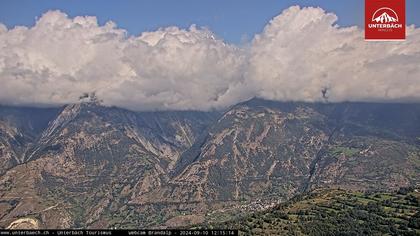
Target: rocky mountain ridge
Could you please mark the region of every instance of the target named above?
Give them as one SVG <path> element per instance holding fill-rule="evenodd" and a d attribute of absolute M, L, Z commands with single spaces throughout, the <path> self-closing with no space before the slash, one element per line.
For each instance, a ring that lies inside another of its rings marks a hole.
<path fill-rule="evenodd" d="M 17 220 L 29 217 L 39 222 L 39 227 L 56 228 L 112 228 L 172 227 L 198 223 L 224 209 L 245 209 L 250 212 L 257 201 L 262 206 L 284 201 L 296 195 L 316 188 L 333 187 L 362 190 L 391 190 L 415 185 L 419 182 L 420 156 L 420 106 L 416 104 L 345 103 L 333 104 L 323 103 L 279 102 L 254 99 L 232 107 L 223 112 L 170 111 L 164 112 L 135 112 L 113 107 L 106 107 L 88 102 L 50 109 L 0 107 L 0 161 L 3 165 L 0 171 L 0 227 L 7 227 Z"/>

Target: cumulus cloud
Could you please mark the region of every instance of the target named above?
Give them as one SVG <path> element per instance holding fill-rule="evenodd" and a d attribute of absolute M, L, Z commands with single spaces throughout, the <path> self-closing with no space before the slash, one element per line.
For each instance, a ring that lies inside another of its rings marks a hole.
<path fill-rule="evenodd" d="M 83 93 L 95 92 L 108 105 L 114 105 L 136 110 L 206 110 L 225 107 L 255 96 L 275 100 L 317 101 L 322 99 L 321 89 L 328 88 L 330 101 L 375 101 L 420 100 L 420 30 L 413 26 L 407 27 L 408 39 L 404 42 L 392 42 L 370 43 L 363 41 L 363 31 L 356 27 L 343 28 L 336 25 L 337 16 L 317 8 L 301 8 L 296 6 L 287 9 L 269 22 L 262 32 L 255 37 L 249 46 L 243 47 L 226 43 L 207 29 L 192 26 L 188 29 L 173 27 L 163 28 L 153 32 L 145 32 L 138 36 L 128 36 L 126 31 L 117 27 L 112 21 L 99 26 L 95 17 L 79 17 L 71 18 L 59 11 L 49 11 L 40 18 L 32 28 L 18 27 L 8 29 L 0 23 L 0 103 L 16 105 L 59 105 L 76 102 Z"/>
<path fill-rule="evenodd" d="M 144 33 L 137 37 L 127 37 L 125 30 L 118 29 L 112 21 L 100 27 L 95 17 L 78 17 L 71 19 L 64 13 L 57 11 L 51 11 L 44 14 L 33 28 L 17 27 L 8 31 L 4 26 L 0 26 L 0 102 L 8 104 L 30 104 L 55 105 L 76 102 L 81 94 L 94 91 L 107 105 L 115 105 L 137 110 L 166 109 L 199 109 L 204 110 L 226 106 L 244 98 L 241 90 L 238 90 L 244 80 L 243 76 L 245 56 L 242 49 L 225 43 L 208 30 L 192 26 L 186 30 L 172 27 Z"/>
<path fill-rule="evenodd" d="M 322 99 L 321 92 L 322 88 L 328 88 L 330 100 L 335 101 L 385 101 L 420 100 L 420 29 L 411 26 L 407 28 L 408 36 L 406 42 L 365 42 L 362 30 L 356 27 L 341 28 L 335 24 L 337 16 L 331 13 L 325 13 L 321 8 L 302 8 L 295 6 L 286 10 L 280 15 L 274 18 L 265 28 L 261 34 L 256 36 L 251 47 L 248 77 L 258 89 L 256 93 L 262 97 L 277 100 L 288 100 L 317 101 Z"/>

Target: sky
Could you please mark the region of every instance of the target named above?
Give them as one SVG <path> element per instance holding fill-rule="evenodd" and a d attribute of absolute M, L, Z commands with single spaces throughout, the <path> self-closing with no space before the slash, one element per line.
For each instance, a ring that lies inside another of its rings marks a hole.
<path fill-rule="evenodd" d="M 136 110 L 205 110 L 222 109 L 254 97 L 280 101 L 325 102 L 326 96 L 330 102 L 356 101 L 360 102 L 420 102 L 420 36 L 419 19 L 420 5 L 418 0 L 407 0 L 407 40 L 399 42 L 368 42 L 364 40 L 363 20 L 363 1 L 212 1 L 81 1 L 2 1 L 0 3 L 0 104 L 23 106 L 61 106 L 66 104 L 80 102 L 80 97 L 87 93 L 95 93 L 104 105 L 115 106 Z"/>
<path fill-rule="evenodd" d="M 110 20 L 114 21 L 118 26 L 127 30 L 129 34 L 137 35 L 145 31 L 149 31 L 164 27 L 175 25 L 185 29 L 192 24 L 207 27 L 228 42 L 237 43 L 252 39 L 253 35 L 260 32 L 268 21 L 285 9 L 293 5 L 308 6 L 319 6 L 329 12 L 333 12 L 339 16 L 338 24 L 342 26 L 357 25 L 363 28 L 364 16 L 363 12 L 364 6 L 364 0 L 347 0 L 343 1 L 331 0 L 266 0 L 262 1 L 248 0 L 179 0 L 175 1 L 165 0 L 127 0 L 123 1 L 81 0 L 64 1 L 60 0 L 44 0 L 40 1 L 24 0 L 0 0 L 0 21 L 9 28 L 19 25 L 31 26 L 35 24 L 35 19 L 49 10 L 61 10 L 71 17 L 89 15 L 97 16 L 100 25 Z M 420 25 L 420 0 L 407 0 L 407 24 L 413 24 Z"/>

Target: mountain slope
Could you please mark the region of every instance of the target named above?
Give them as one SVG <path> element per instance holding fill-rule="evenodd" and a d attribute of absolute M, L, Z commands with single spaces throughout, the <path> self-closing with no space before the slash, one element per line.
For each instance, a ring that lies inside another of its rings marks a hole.
<path fill-rule="evenodd" d="M 7 170 L 18 164 L 22 163 L 25 155 L 37 141 L 43 129 L 47 127 L 48 123 L 59 111 L 59 109 L 51 108 L 21 108 L 0 106 L 0 175 L 4 173 Z"/>
<path fill-rule="evenodd" d="M 212 121 L 213 114 L 194 114 L 192 121 L 188 112 L 170 114 L 154 113 L 136 113 L 116 108 L 109 108 L 90 103 L 67 105 L 56 118 L 50 121 L 49 126 L 42 132 L 36 146 L 24 159 L 24 164 L 19 165 L 5 173 L 0 179 L 0 191 L 3 202 L 1 224 L 7 226 L 14 219 L 28 215 L 40 220 L 42 227 L 54 228 L 87 227 L 99 228 L 113 226 L 115 215 L 119 214 L 126 219 L 128 225 L 132 220 L 138 224 L 142 224 L 147 220 L 132 208 L 126 206 L 131 198 L 149 191 L 167 181 L 169 172 L 181 152 L 186 149 L 207 123 Z"/>
<path fill-rule="evenodd" d="M 238 201 L 244 199 L 251 199 L 255 197 L 278 195 L 291 196 L 303 188 L 303 184 L 309 175 L 309 166 L 323 143 L 327 141 L 330 132 L 329 127 L 322 127 L 318 123 L 325 123 L 326 117 L 310 108 L 303 108 L 295 113 L 264 107 L 237 106 L 224 114 L 210 129 L 205 141 L 199 148 L 196 153 L 189 153 L 190 156 L 183 156 L 178 164 L 177 175 L 170 183 L 169 188 L 173 194 L 190 194 L 188 190 L 192 187 L 196 190 L 193 195 L 185 197 L 191 201 L 209 201 L 214 200 L 221 201 Z M 173 195 L 172 198 L 184 199 L 184 197 Z"/>
<path fill-rule="evenodd" d="M 282 103 L 255 99 L 234 107 L 225 113 L 209 130 L 205 138 L 201 140 L 182 156 L 175 169 L 174 177 L 167 184 L 145 196 L 139 197 L 136 202 L 143 204 L 155 201 L 202 201 L 206 202 L 219 201 L 234 202 L 257 199 L 286 199 L 298 193 L 322 186 L 337 186 L 360 189 L 396 189 L 402 186 L 411 186 L 419 181 L 420 154 L 419 150 L 420 122 L 420 108 L 418 104 L 341 103 L 337 104 L 302 103 Z"/>
<path fill-rule="evenodd" d="M 391 192 L 384 192 L 364 193 L 356 191 L 346 191 L 338 189 L 324 189 L 320 190 L 315 190 L 308 194 L 300 195 L 285 203 L 264 211 L 250 214 L 223 222 L 208 222 L 199 226 L 199 228 L 232 228 L 240 230 L 240 235 L 418 235 L 420 232 L 420 195 L 417 190 L 411 189 L 407 191 Z"/>
<path fill-rule="evenodd" d="M 74 104 L 39 114 L 40 119 L 29 115 L 23 116 L 6 109 L 0 109 L 1 117 L 10 117 L 0 119 L 0 160 L 5 166 L 0 176 L 0 227 L 20 225 L 16 221 L 33 222 L 43 228 L 111 228 L 172 227 L 199 223 L 214 217 L 221 211 L 235 214 L 264 209 L 302 193 L 320 188 L 329 187 L 363 190 L 386 190 L 415 185 L 419 182 L 420 164 L 420 105 L 416 104 L 344 103 L 331 104 L 323 103 L 279 102 L 253 99 L 228 109 L 223 114 L 216 112 L 171 111 L 163 112 L 135 112 L 113 107 L 105 107 L 93 102 Z"/>
<path fill-rule="evenodd" d="M 347 104 L 336 133 L 331 137 L 331 142 L 322 149 L 319 154 L 319 159 L 314 168 L 310 181 L 311 185 L 316 187 L 337 186 L 355 189 L 397 189 L 403 186 L 412 186 L 420 181 L 420 144 L 419 140 L 420 132 L 420 107 L 415 104 Z"/>

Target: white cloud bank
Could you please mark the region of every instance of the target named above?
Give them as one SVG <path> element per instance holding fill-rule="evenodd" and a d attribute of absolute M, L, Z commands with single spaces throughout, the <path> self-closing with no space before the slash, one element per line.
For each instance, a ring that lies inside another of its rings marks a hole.
<path fill-rule="evenodd" d="M 82 93 L 95 91 L 105 104 L 114 105 L 136 110 L 153 110 L 180 109 L 207 110 L 213 108 L 222 108 L 255 96 L 275 100 L 322 101 L 321 89 L 328 86 L 329 100 L 334 101 L 420 101 L 420 29 L 411 26 L 407 28 L 409 38 L 404 42 L 392 42 L 370 43 L 363 41 L 363 31 L 357 27 L 341 28 L 335 25 L 337 17 L 318 8 L 291 7 L 272 20 L 248 47 L 243 48 L 225 43 L 208 30 L 192 26 L 186 30 L 175 27 L 160 29 L 154 32 L 146 32 L 137 37 L 129 37 L 111 21 L 100 27 L 95 17 L 76 17 L 72 19 L 60 11 L 50 11 L 44 14 L 32 28 L 20 27 L 8 29 L 0 23 L 0 103 L 16 105 L 59 105 L 76 102 Z"/>

